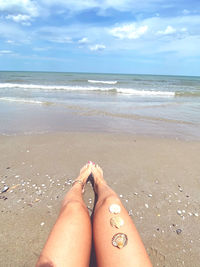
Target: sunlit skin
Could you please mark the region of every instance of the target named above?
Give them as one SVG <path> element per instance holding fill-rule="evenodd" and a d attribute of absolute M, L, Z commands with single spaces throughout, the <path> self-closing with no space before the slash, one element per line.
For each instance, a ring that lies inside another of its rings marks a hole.
<path fill-rule="evenodd" d="M 68 266 L 73 267 L 77 266 L 84 267 L 89 267 L 91 248 L 92 233 L 93 236 L 98 267 L 105 267 L 116 266 L 125 267 L 129 266 L 138 267 L 148 267 L 152 266 L 140 237 L 131 219 L 116 193 L 109 187 L 103 177 L 103 170 L 98 166 L 91 162 L 82 168 L 79 175 L 75 180 L 76 181 L 64 198 L 59 216 L 47 240 L 36 265 L 38 267 L 49 266 L 56 266 L 61 267 Z M 82 198 L 82 189 L 91 173 L 94 180 L 94 189 L 98 197 L 94 212 L 93 224 L 92 226 L 88 210 Z M 121 207 L 120 216 L 125 221 L 119 230 L 111 226 L 110 220 L 113 215 L 109 210 L 110 204 L 117 204 Z M 119 232 L 126 234 L 128 239 L 128 243 L 120 249 L 112 245 L 112 237 Z"/>

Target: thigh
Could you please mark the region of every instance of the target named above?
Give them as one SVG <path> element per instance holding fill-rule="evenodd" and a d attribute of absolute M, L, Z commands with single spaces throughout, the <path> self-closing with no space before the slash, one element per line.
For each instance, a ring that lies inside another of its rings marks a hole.
<path fill-rule="evenodd" d="M 152 266 L 148 258 L 146 251 L 138 233 L 131 219 L 126 210 L 123 206 L 118 197 L 113 196 L 108 198 L 104 201 L 96 208 L 94 218 L 94 222 L 93 231 L 95 247 L 96 254 L 98 265 L 100 267 L 121 266 L 119 267 L 140 266 L 145 267 Z M 120 229 L 111 226 L 110 220 L 114 215 L 109 212 L 109 206 L 114 203 L 117 204 L 121 207 L 121 211 L 119 215 L 124 221 L 124 225 L 120 227 Z M 118 233 L 122 233 L 126 235 L 128 239 L 127 245 L 120 249 L 112 245 L 112 238 Z"/>
<path fill-rule="evenodd" d="M 50 234 L 43 250 L 37 266 L 52 266 L 67 267 L 65 266 L 73 267 L 77 266 L 84 267 L 88 267 L 89 265 L 91 245 L 91 224 L 89 215 L 86 209 L 78 202 L 74 202 L 67 205 L 65 209 L 61 213 L 56 222 Z"/>

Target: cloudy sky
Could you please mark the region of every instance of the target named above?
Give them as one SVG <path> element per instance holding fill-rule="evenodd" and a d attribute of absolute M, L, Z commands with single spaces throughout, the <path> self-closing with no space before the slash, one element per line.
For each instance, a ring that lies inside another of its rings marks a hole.
<path fill-rule="evenodd" d="M 157 74 L 188 75 L 200 75 L 200 0 L 88 0 L 0 0 L 0 70 L 17 70 L 85 72 Z"/>

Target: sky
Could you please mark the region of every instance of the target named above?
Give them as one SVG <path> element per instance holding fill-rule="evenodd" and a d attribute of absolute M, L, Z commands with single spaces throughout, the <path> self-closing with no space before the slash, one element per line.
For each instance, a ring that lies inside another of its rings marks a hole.
<path fill-rule="evenodd" d="M 200 0 L 194 0 L 79 0 L 0 0 L 0 70 L 78 72 L 122 73 L 145 74 L 176 75 L 200 76 Z"/>

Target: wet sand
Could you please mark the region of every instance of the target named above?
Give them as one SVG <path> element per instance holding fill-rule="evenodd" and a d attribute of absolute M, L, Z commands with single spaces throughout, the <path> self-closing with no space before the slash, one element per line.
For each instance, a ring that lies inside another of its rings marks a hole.
<path fill-rule="evenodd" d="M 8 191 L 0 194 L 0 266 L 34 266 L 42 248 L 59 212 L 60 204 L 64 195 L 71 186 L 71 180 L 77 176 L 80 168 L 90 159 L 103 167 L 105 178 L 121 198 L 123 203 L 129 212 L 140 234 L 154 266 L 183 266 L 194 267 L 199 266 L 200 242 L 199 224 L 200 220 L 200 197 L 199 193 L 200 183 L 200 142 L 161 138 L 140 137 L 129 134 L 90 133 L 54 133 L 49 134 L 18 136 L 0 136 L 0 187 L 1 191 L 5 185 L 9 187 Z M 90 184 L 87 184 L 84 199 L 90 211 L 93 207 L 94 195 Z"/>

